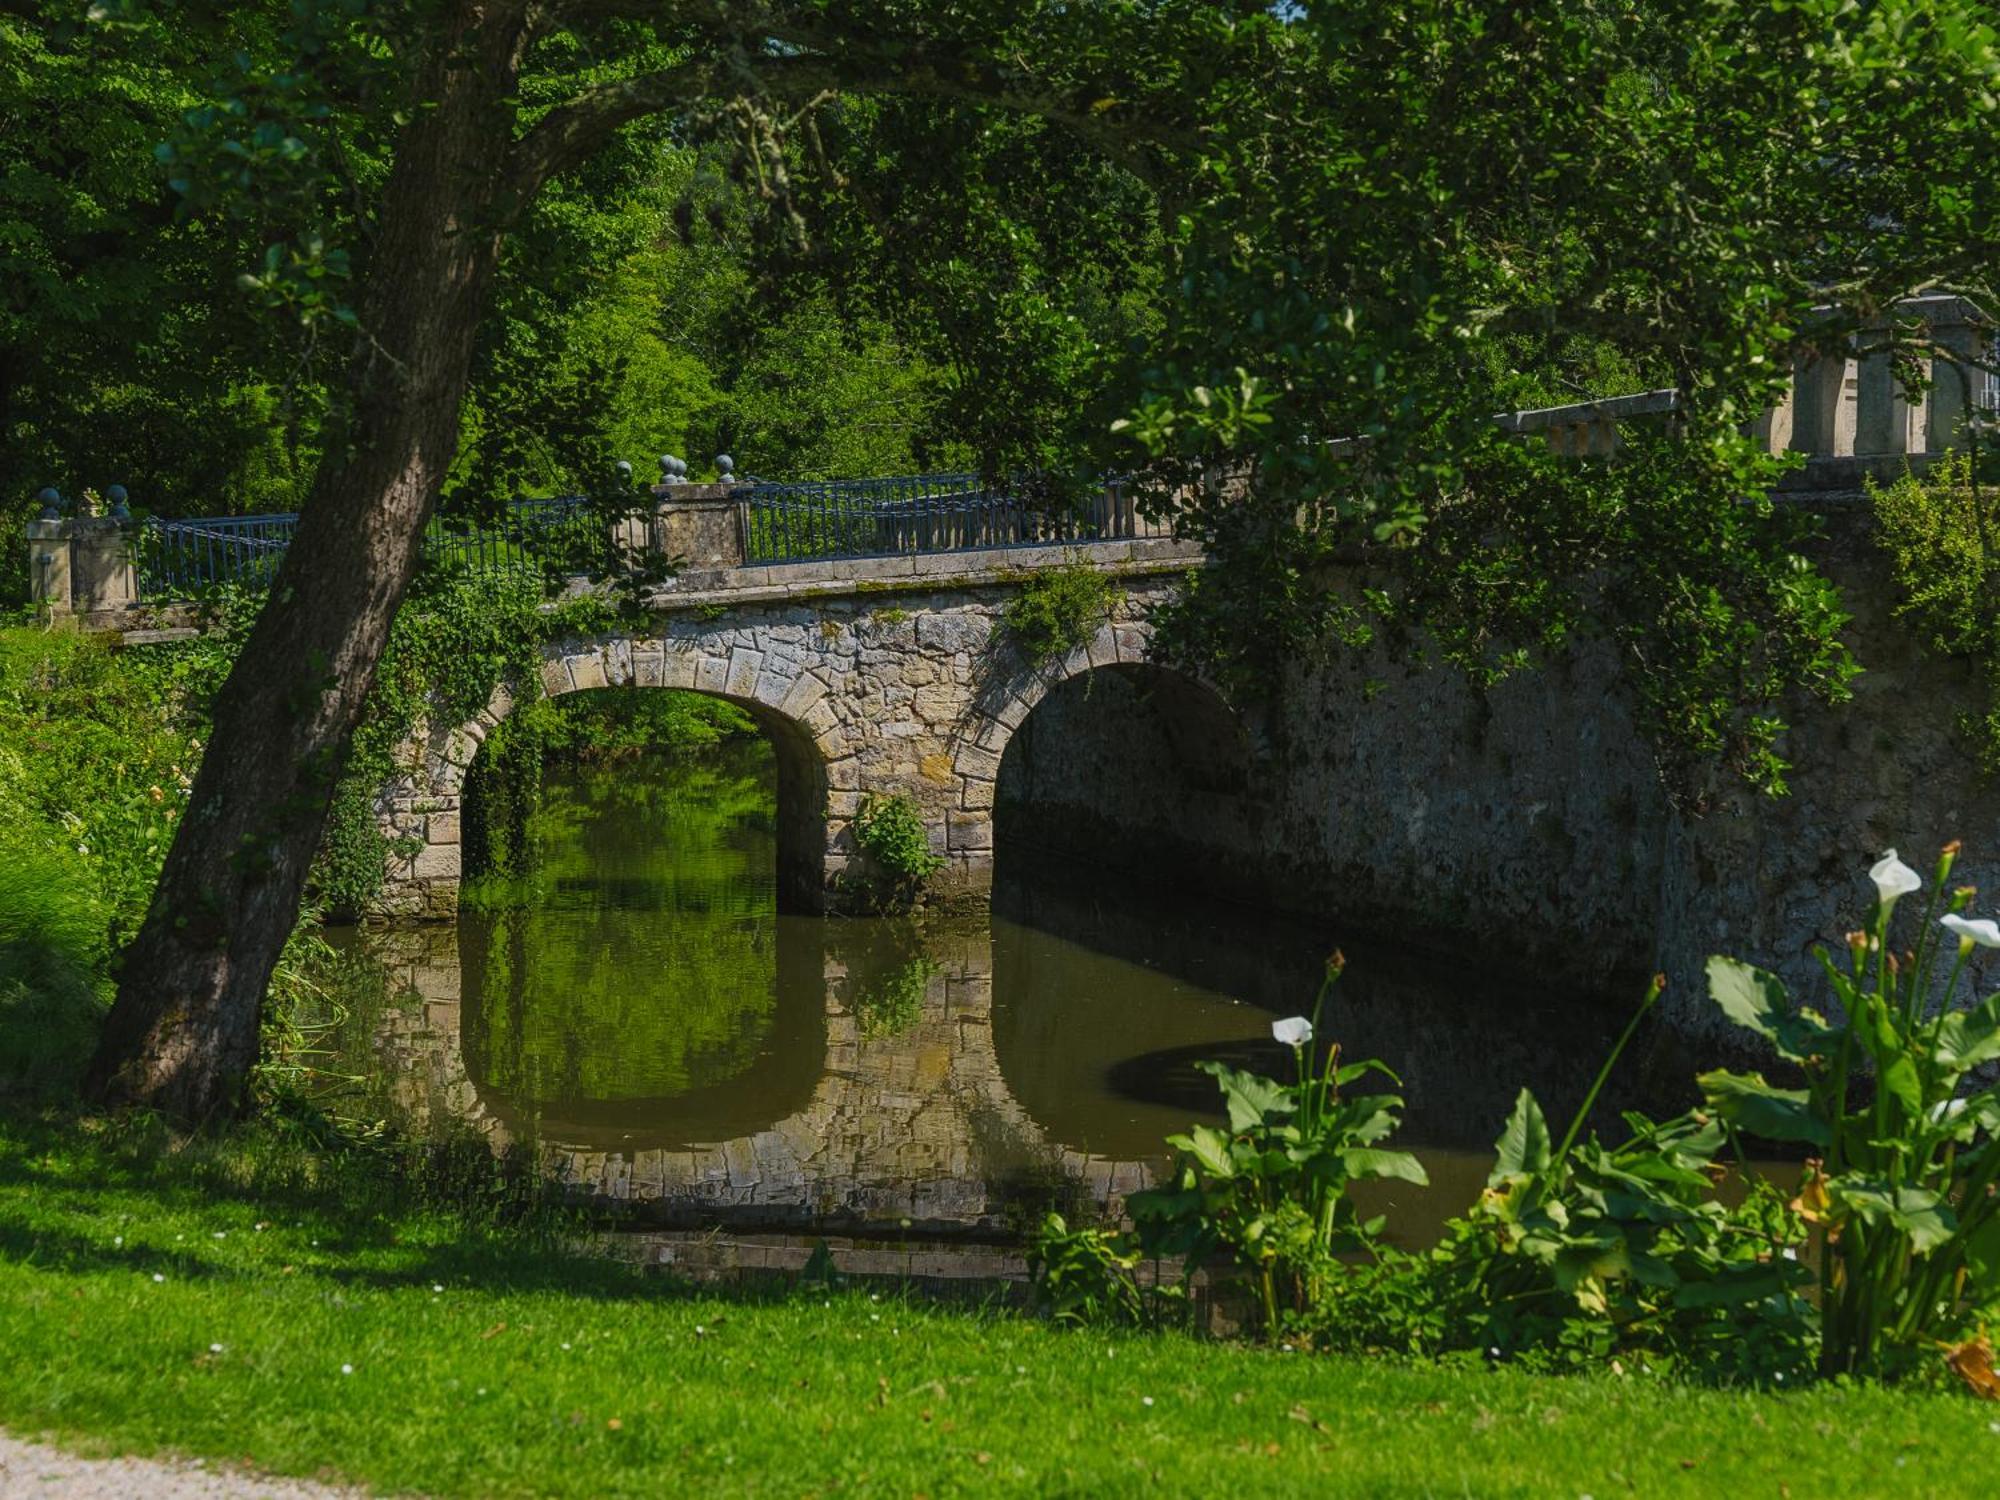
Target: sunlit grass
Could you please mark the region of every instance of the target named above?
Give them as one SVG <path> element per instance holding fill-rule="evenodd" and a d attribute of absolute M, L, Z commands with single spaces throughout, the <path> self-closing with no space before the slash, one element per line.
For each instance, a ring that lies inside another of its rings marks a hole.
<path fill-rule="evenodd" d="M 1263 1352 L 1166 1336 L 1063 1332 L 1023 1317 L 804 1288 L 764 1297 L 699 1291 L 486 1223 L 476 1204 L 425 1208 L 370 1160 L 323 1156 L 262 1129 L 184 1150 L 91 1144 L 74 1124 L 0 1126 L 0 1425 L 95 1448 L 193 1453 L 298 1474 L 334 1473 L 386 1491 L 461 1495 L 1119 1493 L 1218 1491 L 1355 1495 L 1771 1494 L 1967 1495 L 2000 1470 L 2000 1410 L 1964 1398 L 1829 1387 L 1782 1396 L 1691 1390 L 1633 1374 L 1584 1379 Z"/>

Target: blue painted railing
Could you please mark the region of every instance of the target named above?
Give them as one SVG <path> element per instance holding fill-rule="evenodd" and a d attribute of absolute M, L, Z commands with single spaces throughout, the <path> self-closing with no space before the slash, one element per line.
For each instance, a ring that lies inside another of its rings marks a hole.
<path fill-rule="evenodd" d="M 140 598 L 146 602 L 195 598 L 224 585 L 255 589 L 268 586 L 297 526 L 297 513 L 275 513 L 249 516 L 182 519 L 148 518 L 140 524 L 136 560 Z M 550 557 L 589 556 L 589 550 L 608 552 L 609 532 L 602 509 L 583 496 L 514 500 L 494 525 L 434 518 L 425 536 L 424 555 L 428 563 L 484 571 L 513 568 L 539 571 Z"/>
<path fill-rule="evenodd" d="M 1093 486 L 1084 495 L 1066 494 L 1032 481 L 996 486 L 975 474 L 959 473 L 845 481 L 752 484 L 745 495 L 743 521 L 746 560 L 753 565 L 825 559 L 858 558 L 1171 535 L 1168 526 L 1139 516 L 1127 485 L 1118 479 Z"/>
<path fill-rule="evenodd" d="M 1110 480 L 1080 493 L 1031 480 L 996 486 L 974 474 L 932 474 L 861 480 L 796 482 L 739 481 L 734 488 L 745 562 L 751 565 L 1168 536 L 1168 526 L 1140 517 L 1125 481 Z M 599 500 L 577 496 L 512 501 L 492 523 L 435 519 L 425 534 L 426 563 L 479 571 L 509 569 L 594 574 L 617 568 L 633 548 L 643 548 L 644 525 L 634 513 L 672 495 L 672 487 Z M 297 528 L 296 513 L 142 521 L 135 557 L 140 598 L 147 602 L 193 599 L 225 585 L 257 589 L 268 585 Z"/>

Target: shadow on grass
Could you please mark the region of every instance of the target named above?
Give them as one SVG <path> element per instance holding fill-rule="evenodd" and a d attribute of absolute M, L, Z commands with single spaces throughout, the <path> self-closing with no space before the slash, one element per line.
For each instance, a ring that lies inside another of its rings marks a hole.
<path fill-rule="evenodd" d="M 740 1304 L 780 1303 L 805 1288 L 818 1296 L 820 1283 L 785 1280 L 694 1282 L 592 1249 L 589 1237 L 612 1226 L 562 1201 L 523 1156 L 496 1159 L 481 1138 L 443 1145 L 326 1143 L 313 1125 L 279 1114 L 182 1137 L 142 1115 L 110 1120 L 69 1111 L 26 1112 L 0 1104 L 0 1260 L 78 1274 L 117 1272 L 242 1284 L 289 1276 L 345 1288 L 400 1290 L 441 1283 L 507 1293 L 547 1292 L 600 1302 L 685 1299 Z M 279 1227 L 289 1248 L 285 1255 L 247 1264 L 202 1238 L 184 1248 L 138 1242 L 113 1244 L 114 1225 L 193 1218 L 205 1228 L 226 1205 L 227 1232 L 241 1242 L 244 1216 Z"/>

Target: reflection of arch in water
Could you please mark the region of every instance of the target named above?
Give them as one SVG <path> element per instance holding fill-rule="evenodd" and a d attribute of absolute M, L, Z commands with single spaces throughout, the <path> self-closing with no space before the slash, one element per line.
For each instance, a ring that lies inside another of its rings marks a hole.
<path fill-rule="evenodd" d="M 511 966 L 488 963 L 495 933 L 514 923 L 559 920 L 563 914 L 505 913 L 491 918 L 467 914 L 459 923 L 463 994 L 457 1030 L 464 1066 L 489 1115 L 516 1138 L 530 1135 L 608 1150 L 682 1146 L 694 1141 L 754 1132 L 804 1106 L 819 1082 L 826 1048 L 823 1009 L 800 1002 L 820 973 L 816 955 L 784 937 L 798 922 L 770 915 L 731 919 L 727 929 L 754 924 L 752 948 L 714 955 L 726 986 L 745 991 L 699 1017 L 728 1031 L 695 1039 L 695 1045 L 673 1046 L 688 1026 L 687 963 L 649 966 L 625 952 L 611 955 L 622 972 L 616 994 L 627 1032 L 602 1023 L 565 1028 L 564 991 L 529 993 Z M 545 1013 L 532 1019 L 558 1035 L 545 1049 L 564 1059 L 557 1071 L 519 1067 L 521 1011 L 532 1004 Z M 717 925 L 674 912 L 642 925 L 657 935 L 689 937 L 697 947 L 717 936 Z M 685 1065 L 665 1079 L 652 1067 L 662 1053 L 685 1056 Z M 516 1044 L 512 1057 L 492 1055 L 496 1033 Z M 534 945 L 516 942 L 522 960 L 532 960 Z M 579 1067 L 595 1060 L 606 1066 L 592 1076 Z M 571 992 L 578 1006 L 589 998 L 579 990 Z"/>
<path fill-rule="evenodd" d="M 1266 813 L 1252 791 L 1259 744 L 1251 728 L 1207 683 L 1180 671 L 1144 661 L 1109 661 L 1055 678 L 1027 703 L 1000 759 L 995 790 L 994 832 L 998 873 L 1035 854 L 1115 867 L 1143 880 L 1185 883 L 1221 895 L 1255 882 L 1256 838 Z"/>
<path fill-rule="evenodd" d="M 824 1038 L 811 1091 L 794 1109 L 759 1126 L 742 1119 L 672 1144 L 620 1139 L 590 1124 L 541 1120 L 539 1139 L 551 1169 L 578 1193 L 663 1222 L 855 1226 L 882 1223 L 955 1230 L 1016 1228 L 1045 1206 L 1117 1211 L 1124 1195 L 1149 1181 L 1154 1161 L 1095 1156 L 1051 1143 L 1010 1092 L 993 1045 L 991 951 L 983 933 L 929 938 L 921 1001 L 892 1034 L 873 1034 L 862 1013 L 867 976 L 827 938 L 828 924 L 787 919 L 780 924 L 780 962 L 818 967 Z M 471 1082 L 460 1043 L 462 1007 L 444 931 L 414 934 L 429 947 L 419 960 L 387 955 L 420 1000 L 391 1012 L 378 1038 L 402 1114 L 418 1129 L 450 1119 L 468 1123 L 501 1147 L 517 1139 L 522 1124 Z M 412 934 L 391 933 L 387 943 L 412 941 Z"/>

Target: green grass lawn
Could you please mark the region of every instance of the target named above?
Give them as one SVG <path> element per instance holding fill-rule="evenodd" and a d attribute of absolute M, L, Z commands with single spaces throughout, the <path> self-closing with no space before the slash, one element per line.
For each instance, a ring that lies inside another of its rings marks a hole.
<path fill-rule="evenodd" d="M 1293 1493 L 1342 1496 L 1981 1495 L 2000 1483 L 2000 1408 L 1961 1397 L 1830 1388 L 1776 1395 L 1690 1390 L 1638 1375 L 1584 1379 L 1257 1351 L 1177 1337 L 1061 1331 L 1007 1312 L 969 1312 L 854 1291 L 758 1297 L 705 1292 L 416 1209 L 304 1152 L 268 1143 L 247 1157 L 224 1145 L 168 1155 L 85 1144 L 76 1127 L 13 1123 L 0 1126 L 0 1426 L 94 1451 L 181 1451 L 291 1474 L 339 1476 L 384 1490 L 448 1495 L 1124 1493 Z"/>

